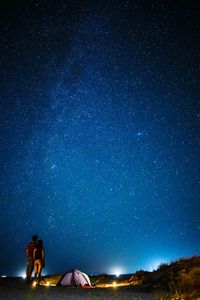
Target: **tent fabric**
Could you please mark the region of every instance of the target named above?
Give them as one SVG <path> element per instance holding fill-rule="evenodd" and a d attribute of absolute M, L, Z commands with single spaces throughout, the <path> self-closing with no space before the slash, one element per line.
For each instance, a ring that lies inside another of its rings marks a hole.
<path fill-rule="evenodd" d="M 74 269 L 67 272 L 63 275 L 57 284 L 57 286 L 80 286 L 78 287 L 85 286 L 91 286 L 91 283 L 89 278 L 88 275 L 78 270 Z"/>

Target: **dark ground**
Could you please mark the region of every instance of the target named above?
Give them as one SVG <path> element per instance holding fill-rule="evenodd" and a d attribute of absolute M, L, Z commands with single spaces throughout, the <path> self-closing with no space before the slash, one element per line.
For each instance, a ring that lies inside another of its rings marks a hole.
<path fill-rule="evenodd" d="M 71 300 L 96 299 L 103 300 L 107 299 L 124 300 L 151 300 L 156 299 L 153 293 L 147 293 L 136 291 L 131 287 L 121 288 L 95 288 L 87 289 L 77 288 L 55 287 L 50 287 L 40 286 L 35 288 L 30 285 L 27 285 L 23 279 L 19 278 L 0 278 L 0 299 L 10 300 L 14 299 L 25 300 L 31 300 L 35 299 L 40 300 L 45 300 L 66 299 Z"/>

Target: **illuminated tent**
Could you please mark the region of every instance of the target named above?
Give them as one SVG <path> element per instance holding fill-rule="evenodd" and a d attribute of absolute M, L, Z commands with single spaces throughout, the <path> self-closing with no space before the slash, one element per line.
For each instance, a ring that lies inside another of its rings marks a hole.
<path fill-rule="evenodd" d="M 58 282 L 57 285 L 58 286 L 74 286 L 78 287 L 91 286 L 91 283 L 89 278 L 88 275 L 78 270 L 74 269 L 65 273 Z"/>

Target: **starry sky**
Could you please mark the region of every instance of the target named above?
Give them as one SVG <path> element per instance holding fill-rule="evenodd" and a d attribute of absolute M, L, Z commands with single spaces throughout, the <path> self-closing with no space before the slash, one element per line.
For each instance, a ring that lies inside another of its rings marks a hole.
<path fill-rule="evenodd" d="M 159 1 L 129 0 L 125 1 L 61 0 L 2 0 L 0 4 L 0 150 L 1 163 L 0 178 L 0 274 L 16 275 L 25 270 L 25 247 L 35 233 L 43 240 L 46 253 L 46 264 L 44 272 L 48 274 L 64 272 L 71 268 L 77 268 L 90 274 L 105 273 L 131 273 L 141 269 L 151 270 L 162 262 L 168 262 L 186 256 L 198 255 L 200 247 L 200 139 L 199 56 L 200 44 L 199 40 L 200 24 L 198 1 Z"/>

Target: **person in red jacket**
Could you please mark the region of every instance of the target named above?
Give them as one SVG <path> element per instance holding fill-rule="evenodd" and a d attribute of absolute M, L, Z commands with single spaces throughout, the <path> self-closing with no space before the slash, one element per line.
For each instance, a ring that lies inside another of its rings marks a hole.
<path fill-rule="evenodd" d="M 33 270 L 34 264 L 33 254 L 34 250 L 37 246 L 38 235 L 33 235 L 32 237 L 32 241 L 27 244 L 26 249 L 26 281 L 27 283 L 31 283 L 31 278 Z"/>

